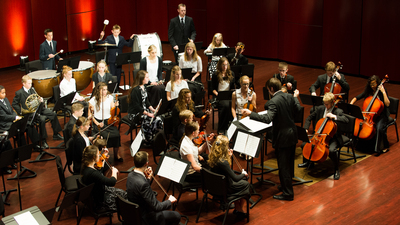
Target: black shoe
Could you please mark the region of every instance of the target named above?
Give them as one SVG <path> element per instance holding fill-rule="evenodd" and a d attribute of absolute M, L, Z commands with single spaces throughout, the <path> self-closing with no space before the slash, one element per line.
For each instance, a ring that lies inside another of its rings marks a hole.
<path fill-rule="evenodd" d="M 280 200 L 293 201 L 293 196 L 290 195 L 286 195 L 282 194 L 280 195 L 274 195 L 273 198 L 276 199 Z"/>
<path fill-rule="evenodd" d="M 236 208 L 233 212 L 233 214 L 234 214 L 239 217 L 245 217 L 248 215 L 244 212 L 237 211 Z"/>
<path fill-rule="evenodd" d="M 309 168 L 313 168 L 314 167 L 314 163 L 312 162 L 307 161 L 307 162 L 302 163 L 298 164 L 298 167 L 301 168 L 307 168 L 309 164 L 310 162 L 311 164 Z"/>
<path fill-rule="evenodd" d="M 340 178 L 340 173 L 338 169 L 337 169 L 334 174 L 334 180 L 339 180 Z"/>
<path fill-rule="evenodd" d="M 284 191 L 282 190 L 282 186 L 280 185 L 278 185 L 277 188 L 279 192 L 280 192 Z"/>
<path fill-rule="evenodd" d="M 38 150 L 37 151 L 41 150 L 41 146 L 39 145 L 35 145 L 34 148 L 34 150 Z"/>
<path fill-rule="evenodd" d="M 11 170 L 7 168 L 3 168 L 3 170 L 2 168 L 3 174 L 12 174 L 12 171 Z"/>
<path fill-rule="evenodd" d="M 57 134 L 53 135 L 53 140 L 64 140 L 64 139 L 60 134 Z"/>
<path fill-rule="evenodd" d="M 42 147 L 40 148 L 45 149 L 49 148 L 49 146 L 45 140 L 43 140 L 42 143 Z"/>

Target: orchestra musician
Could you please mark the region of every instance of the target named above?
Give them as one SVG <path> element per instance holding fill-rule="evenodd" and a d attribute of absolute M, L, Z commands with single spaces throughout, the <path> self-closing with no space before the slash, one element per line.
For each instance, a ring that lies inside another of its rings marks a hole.
<path fill-rule="evenodd" d="M 76 93 L 72 102 L 73 103 L 78 102 L 84 106 L 84 115 L 87 116 L 88 114 L 88 103 L 86 102 L 84 97 L 80 96 L 80 95 L 76 90 L 76 81 L 72 76 L 72 68 L 64 64 L 62 72 L 63 78 L 59 85 L 60 91 L 60 96 L 61 98 L 73 92 L 77 92 Z"/>
<path fill-rule="evenodd" d="M 64 136 L 66 143 L 70 138 L 74 137 L 72 135 L 73 128 L 75 125 L 79 117 L 83 116 L 84 110 L 84 108 L 82 104 L 77 102 L 77 103 L 72 104 L 71 109 L 71 115 L 69 120 L 66 125 L 65 123 L 64 129 L 65 131 L 65 138 Z"/>
<path fill-rule="evenodd" d="M 107 43 L 112 44 L 116 44 L 116 47 L 108 47 L 107 56 L 110 71 L 112 75 L 117 76 L 117 86 L 119 86 L 120 82 L 122 66 L 123 65 L 119 66 L 116 65 L 116 61 L 117 55 L 121 54 L 124 46 L 132 47 L 134 34 L 131 35 L 129 41 L 126 41 L 123 36 L 120 36 L 121 31 L 121 27 L 117 24 L 113 26 L 112 31 L 112 35 L 107 36 L 105 40 L 104 41 L 102 40 L 104 36 L 104 32 L 103 30 L 100 34 L 100 38 L 98 40 L 98 44 L 102 44 Z"/>
<path fill-rule="evenodd" d="M 308 132 L 309 127 L 312 121 L 318 121 L 323 118 L 330 118 L 333 122 L 337 121 L 345 123 L 348 123 L 348 118 L 344 115 L 343 110 L 339 108 L 333 107 L 335 100 L 334 94 L 328 92 L 324 94 L 323 101 L 324 105 L 317 106 L 315 109 L 307 118 L 304 125 L 304 129 Z M 332 161 L 334 165 L 334 179 L 337 180 L 340 178 L 339 163 L 340 158 L 339 157 L 340 151 L 338 151 L 338 146 L 343 146 L 343 141 L 341 133 L 336 132 L 333 138 L 329 139 L 329 156 Z M 308 167 L 310 162 L 303 157 L 303 163 L 299 164 L 298 167 Z"/>
<path fill-rule="evenodd" d="M 161 58 L 157 56 L 157 49 L 155 45 L 149 45 L 148 50 L 149 56 L 142 58 L 140 62 L 140 70 L 142 70 L 146 71 L 149 75 L 149 82 L 145 84 L 152 85 L 151 89 L 148 97 L 150 102 L 153 107 L 156 107 L 160 99 L 162 99 L 165 94 L 165 87 L 162 80 L 162 60 Z"/>
<path fill-rule="evenodd" d="M 292 182 L 292 178 L 294 175 L 294 160 L 296 144 L 298 139 L 296 126 L 294 122 L 294 115 L 300 113 L 301 107 L 297 98 L 299 94 L 298 90 L 296 90 L 293 96 L 287 93 L 283 93 L 281 89 L 281 84 L 279 80 L 275 78 L 270 78 L 266 85 L 267 88 L 272 97 L 269 101 L 267 114 L 260 115 L 247 109 L 243 109 L 242 114 L 246 116 L 250 115 L 250 119 L 254 119 L 266 123 L 273 122 L 273 130 L 272 145 L 275 150 L 275 153 L 277 157 L 279 173 L 279 177 L 281 184 L 280 188 L 283 194 L 273 196 L 275 199 L 292 201 L 294 197 Z"/>
<path fill-rule="evenodd" d="M 214 35 L 212 41 L 205 51 L 204 50 L 205 55 L 207 53 L 212 53 L 215 48 L 227 48 L 223 41 L 223 37 L 221 33 L 217 33 L 215 34 Z M 221 57 L 219 56 L 212 56 L 212 61 L 210 62 L 209 71 L 209 72 L 211 79 L 216 72 L 217 68 L 217 64 Z"/>
<path fill-rule="evenodd" d="M 273 78 L 276 78 L 280 80 L 282 85 L 282 91 L 285 92 L 292 94 L 294 93 L 294 90 L 298 89 L 296 88 L 298 87 L 294 86 L 294 77 L 291 75 L 287 74 L 288 70 L 288 64 L 285 62 L 279 62 L 278 67 L 279 73 L 273 75 Z"/>
<path fill-rule="evenodd" d="M 182 111 L 180 111 L 179 116 L 180 123 L 177 128 L 173 130 L 173 140 L 176 142 L 174 143 L 179 143 L 179 142 L 184 134 L 185 134 L 185 127 L 188 122 L 192 122 L 193 120 L 194 115 L 192 111 L 186 109 Z"/>
<path fill-rule="evenodd" d="M 212 91 L 214 96 L 217 97 L 220 91 L 227 91 L 235 89 L 235 77 L 234 73 L 230 70 L 230 66 L 227 58 L 223 57 L 218 61 L 216 75 L 212 77 Z M 222 100 L 218 102 L 218 133 L 224 133 L 228 129 L 229 121 L 232 121 L 231 104 L 231 100 Z"/>
<path fill-rule="evenodd" d="M 232 94 L 232 104 L 231 108 L 233 119 L 233 120 L 237 120 L 241 119 L 242 115 L 241 114 L 245 104 L 250 103 L 251 103 L 252 107 L 252 111 L 256 112 L 257 108 L 256 103 L 256 93 L 249 89 L 250 81 L 249 77 L 245 75 L 240 78 L 240 88 L 235 90 Z"/>
<path fill-rule="evenodd" d="M 95 89 L 96 90 L 89 102 L 89 117 L 93 118 L 93 122 L 96 126 L 93 127 L 93 132 L 96 133 L 101 130 L 100 136 L 107 140 L 107 148 L 113 148 L 114 152 L 114 161 L 123 162 L 123 158 L 120 156 L 119 149 L 121 145 L 121 139 L 119 131 L 117 126 L 111 126 L 104 130 L 103 130 L 108 124 L 108 120 L 111 116 L 111 109 L 119 105 L 118 101 L 114 103 L 114 97 L 109 94 L 107 84 L 100 82 Z"/>
<path fill-rule="evenodd" d="M 168 101 L 178 98 L 180 90 L 181 90 L 184 88 L 189 88 L 188 83 L 184 80 L 182 76 L 182 72 L 179 66 L 174 66 L 171 71 L 171 75 L 170 80 L 167 84 L 166 88 L 165 89 Z"/>
<path fill-rule="evenodd" d="M 316 96 L 316 89 L 320 88 L 320 96 L 323 96 L 325 91 L 324 89 L 325 85 L 331 82 L 332 82 L 332 77 L 335 76 L 336 78 L 336 83 L 337 83 L 341 86 L 343 94 L 344 93 L 348 93 L 350 88 L 349 85 L 346 80 L 344 75 L 337 72 L 335 73 L 336 66 L 334 62 L 331 61 L 326 64 L 325 69 L 326 73 L 322 75 L 319 75 L 315 83 L 310 86 L 309 90 L 311 94 L 311 95 Z"/>
<path fill-rule="evenodd" d="M 237 197 L 250 194 L 249 189 L 250 185 L 249 182 L 243 179 L 248 176 L 247 172 L 244 170 L 242 170 L 240 175 L 236 175 L 231 167 L 232 163 L 231 158 L 233 153 L 233 149 L 229 149 L 229 141 L 227 137 L 223 135 L 218 135 L 212 146 L 209 156 L 208 164 L 211 168 L 212 172 L 223 175 L 228 179 L 229 183 L 227 192 L 229 198 Z M 235 201 L 235 210 L 232 212 L 237 215 L 244 215 L 243 207 L 245 204 L 246 200 L 242 198 L 241 200 Z"/>
<path fill-rule="evenodd" d="M 104 60 L 100 60 L 97 64 L 97 72 L 96 72 L 92 75 L 93 85 L 93 90 L 95 87 L 99 82 L 103 82 L 107 84 L 110 83 L 112 83 L 112 74 L 110 74 L 106 63 Z"/>
<path fill-rule="evenodd" d="M 174 54 L 175 60 L 178 64 L 178 55 L 179 45 L 181 45 L 190 42 L 194 42 L 194 41 L 196 37 L 196 30 L 193 21 L 194 20 L 190 17 L 186 16 L 186 5 L 182 3 L 178 5 L 178 9 L 177 10 L 179 14 L 178 16 L 171 19 L 168 30 L 168 35 L 169 43 L 171 44 L 172 50 Z"/>
<path fill-rule="evenodd" d="M 206 154 L 207 146 L 208 142 L 205 142 L 199 147 L 194 144 L 193 141 L 194 138 L 198 137 L 199 133 L 199 124 L 193 121 L 187 123 L 185 127 L 185 136 L 182 140 L 180 146 L 180 155 L 182 159 L 187 161 L 190 163 L 190 167 L 187 173 L 185 180 L 187 182 L 201 182 L 201 175 L 200 171 L 202 167 L 208 168 L 207 159 L 208 161 L 208 155 Z M 215 135 L 213 133 L 209 135 L 211 138 Z"/>
<path fill-rule="evenodd" d="M 156 111 L 150 103 L 147 96 L 147 91 L 145 86 L 149 81 L 149 73 L 143 70 L 139 70 L 137 74 L 135 79 L 135 83 L 129 91 L 128 98 L 128 113 L 130 121 L 135 121 L 135 118 L 140 115 L 142 120 L 141 129 L 142 127 L 143 134 L 144 140 L 143 138 L 144 143 L 150 145 L 151 141 L 159 129 L 163 129 L 163 123 L 162 119 L 158 116 L 155 117 L 155 111 Z M 150 121 L 154 118 L 152 122 Z"/>
<path fill-rule="evenodd" d="M 42 65 L 42 69 L 47 70 L 54 70 L 55 68 L 55 59 L 60 60 L 64 60 L 57 54 L 56 56 L 57 43 L 58 42 L 53 40 L 53 33 L 52 29 L 45 29 L 44 33 L 44 37 L 47 39 L 40 45 L 39 54 L 39 58 Z"/>
<path fill-rule="evenodd" d="M 244 43 L 238 41 L 235 47 L 235 53 L 231 53 L 227 55 L 228 61 L 229 61 L 231 66 L 238 65 L 246 65 L 248 64 L 248 60 L 243 54 L 245 47 Z"/>
<path fill-rule="evenodd" d="M 374 75 L 368 79 L 367 84 L 364 91 L 360 94 L 355 97 L 351 100 L 350 104 L 353 104 L 360 99 L 370 97 L 368 96 L 373 96 L 375 92 L 379 89 L 378 94 L 376 98 L 383 102 L 383 110 L 380 115 L 376 119 L 376 136 L 375 143 L 369 145 L 368 142 L 362 139 L 359 139 L 358 144 L 362 144 L 363 149 L 373 147 L 373 151 L 377 154 L 374 155 L 378 156 L 382 153 L 386 153 L 389 149 L 389 143 L 387 137 L 386 129 L 385 129 L 389 119 L 390 114 L 389 110 L 390 102 L 386 89 L 383 85 L 379 85 L 381 81 L 378 76 Z"/>
<path fill-rule="evenodd" d="M 17 114 L 21 116 L 24 112 L 30 113 L 34 112 L 27 112 L 28 110 L 26 104 L 26 100 L 29 96 L 33 94 L 37 94 L 35 90 L 32 86 L 32 78 L 28 75 L 24 75 L 22 78 L 22 88 L 15 92 L 15 96 L 13 100 L 12 105 Z M 59 133 L 63 129 L 61 127 L 56 113 L 48 109 L 43 107 L 40 113 L 40 118 L 39 123 L 43 147 L 48 148 L 48 145 L 46 141 L 47 133 L 45 125 L 46 119 L 50 119 L 52 125 L 53 133 L 53 140 L 65 140 Z M 43 100 L 40 96 L 40 101 L 43 102 Z"/>
<path fill-rule="evenodd" d="M 138 151 L 133 158 L 134 163 L 135 167 L 133 171 L 129 173 L 126 186 L 127 190 L 127 196 L 129 201 L 139 205 L 141 210 L 142 220 L 143 224 L 161 224 L 176 225 L 180 223 L 181 216 L 178 212 L 169 210 L 172 206 L 172 204 L 176 202 L 176 198 L 172 195 L 168 196 L 168 199 L 162 202 L 158 201 L 155 194 L 151 187 L 150 182 L 153 172 L 149 164 L 148 153 L 143 151 Z"/>
<path fill-rule="evenodd" d="M 192 76 L 191 81 L 196 81 L 201 83 L 202 62 L 201 58 L 197 53 L 196 47 L 194 43 L 192 42 L 188 42 L 185 47 L 183 57 L 180 57 L 179 62 L 179 67 L 182 68 L 192 68 Z"/>
<path fill-rule="evenodd" d="M 87 132 L 90 126 L 90 120 L 85 117 L 82 116 L 77 119 L 72 131 L 73 143 L 73 154 L 72 152 L 73 160 L 73 168 L 74 174 L 80 174 L 81 170 L 82 158 L 82 154 L 85 148 L 90 145 L 94 137 L 88 137 L 85 132 Z"/>
<path fill-rule="evenodd" d="M 114 187 L 117 181 L 118 169 L 114 167 L 111 167 L 111 171 L 112 173 L 110 178 L 103 175 L 103 169 L 99 170 L 95 168 L 95 164 L 99 161 L 100 157 L 100 152 L 97 146 L 91 145 L 84 149 L 82 156 L 82 170 L 81 174 L 82 176 L 81 180 L 84 185 L 89 185 L 95 183 L 91 194 L 95 202 L 95 206 L 96 210 L 101 210 L 101 209 L 118 211 L 115 202 L 118 195 L 127 200 L 127 194 L 124 190 Z M 107 155 L 109 150 L 105 149 L 103 154 Z M 103 166 L 102 168 L 107 168 Z"/>

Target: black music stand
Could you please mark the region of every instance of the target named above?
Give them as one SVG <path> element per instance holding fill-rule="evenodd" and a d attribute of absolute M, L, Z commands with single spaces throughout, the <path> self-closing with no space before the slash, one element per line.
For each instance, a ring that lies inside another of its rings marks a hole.
<path fill-rule="evenodd" d="M 308 105 L 312 105 L 314 109 L 315 106 L 323 105 L 323 97 L 321 96 L 315 96 L 303 94 L 299 94 L 299 96 L 301 100 L 302 104 Z"/>
<path fill-rule="evenodd" d="M 191 80 L 193 76 L 192 73 L 192 68 L 181 68 L 182 76 L 184 79 Z"/>
<path fill-rule="evenodd" d="M 117 84 L 119 83 L 114 82 L 113 83 L 109 83 L 107 84 L 108 90 L 109 90 L 111 94 L 116 93 L 117 88 Z"/>
<path fill-rule="evenodd" d="M 169 101 L 163 101 L 163 104 L 161 104 L 160 108 L 157 114 L 160 115 L 162 115 L 166 113 L 171 112 L 177 101 L 177 99 L 173 99 Z"/>
<path fill-rule="evenodd" d="M 121 66 L 127 64 L 129 64 L 128 81 L 129 84 L 127 89 L 126 85 L 125 78 L 124 76 L 124 85 L 122 89 L 125 90 L 131 89 L 130 88 L 131 85 L 130 80 L 131 68 L 131 64 L 140 62 L 141 58 L 141 52 L 139 51 L 135 52 L 133 52 L 123 53 L 119 54 L 116 59 L 116 64 L 117 66 Z M 133 72 L 132 75 L 133 76 L 134 76 Z"/>
<path fill-rule="evenodd" d="M 298 140 L 300 140 L 307 143 L 310 143 L 310 141 L 308 137 L 308 135 L 305 129 L 301 127 L 297 126 L 296 125 L 298 137 Z M 293 186 L 302 184 L 307 183 L 313 182 L 313 180 L 305 180 L 301 178 L 295 176 L 292 178 L 296 180 L 299 182 L 294 183 Z M 314 147 L 313 145 L 312 149 Z M 311 164 L 310 162 L 309 165 Z M 307 169 L 309 169 L 308 167 Z M 313 150 L 312 151 L 313 153 Z"/>
<path fill-rule="evenodd" d="M 235 53 L 235 48 L 214 48 L 212 54 L 212 56 L 226 56 L 231 53 Z"/>
<path fill-rule="evenodd" d="M 8 153 L 2 154 L 5 152 L 7 152 L 8 151 L 4 151 L 4 152 L 0 153 L 0 168 L 3 168 L 9 165 L 13 165 L 14 163 L 14 158 L 12 157 L 8 157 Z M 6 190 L 4 175 L 4 173 L 2 173 L 3 186 L 3 190 L 5 190 L 1 192 L 4 204 L 9 205 L 11 204 L 7 202 L 6 201 L 6 200 L 11 192 L 17 191 L 17 189 Z M 4 138 L 1 142 L 0 147 L 1 148 L 6 140 L 9 138 L 5 137 Z"/>
<path fill-rule="evenodd" d="M 57 69 L 57 73 L 61 73 L 63 69 L 64 64 L 65 65 L 69 66 L 73 69 L 77 69 L 79 66 L 79 64 L 81 56 L 75 56 L 77 57 L 65 58 L 64 59 L 59 61 Z"/>
<path fill-rule="evenodd" d="M 72 92 L 67 95 L 60 98 L 58 100 L 55 104 L 54 108 L 53 106 L 53 110 L 56 114 L 62 107 L 66 107 L 67 105 L 71 105 L 72 102 L 75 96 L 76 92 Z M 50 149 L 65 149 L 61 146 L 63 146 L 65 142 L 63 141 L 55 147 L 50 147 Z"/>

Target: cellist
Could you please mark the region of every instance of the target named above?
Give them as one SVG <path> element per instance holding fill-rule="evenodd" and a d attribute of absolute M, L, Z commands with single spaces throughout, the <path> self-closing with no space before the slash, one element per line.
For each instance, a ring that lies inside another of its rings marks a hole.
<path fill-rule="evenodd" d="M 256 93 L 252 91 L 249 89 L 250 81 L 248 76 L 245 75 L 240 78 L 240 88 L 235 90 L 232 94 L 232 100 L 231 109 L 232 115 L 234 120 L 240 120 L 242 116 L 241 112 L 244 107 L 246 103 L 251 103 L 253 112 L 256 112 L 257 107 L 256 106 Z"/>
<path fill-rule="evenodd" d="M 348 123 L 348 120 L 346 116 L 345 117 L 342 109 L 336 108 L 332 108 L 335 100 L 335 95 L 329 92 L 325 93 L 323 99 L 324 105 L 317 106 L 313 112 L 308 116 L 304 125 L 304 128 L 308 131 L 311 121 L 317 121 L 323 118 L 327 117 L 333 120 L 334 122 L 338 121 Z M 333 162 L 335 171 L 334 174 L 334 179 L 337 180 L 340 178 L 339 165 L 339 151 L 337 151 L 337 147 L 342 145 L 343 142 L 341 134 L 336 133 L 333 138 L 330 139 L 329 144 L 329 156 Z M 298 163 L 298 167 L 307 167 L 310 162 L 303 157 L 303 163 L 299 164 Z"/>
<path fill-rule="evenodd" d="M 390 114 L 389 109 L 390 101 L 386 90 L 383 85 L 377 85 L 381 83 L 380 77 L 374 75 L 369 78 L 366 86 L 364 92 L 358 95 L 351 100 L 350 104 L 354 104 L 357 101 L 363 98 L 374 95 L 378 88 L 379 92 L 376 99 L 382 101 L 384 106 L 383 110 L 380 115 L 376 119 L 376 140 L 374 144 L 374 151 L 378 157 L 382 153 L 388 152 L 389 148 L 389 143 L 387 139 L 386 129 L 385 128 L 388 122 L 389 116 Z M 361 142 L 365 140 L 360 139 L 358 144 L 362 144 Z M 373 146 L 367 144 L 364 146 Z"/>
<path fill-rule="evenodd" d="M 325 85 L 331 82 L 332 82 L 332 77 L 335 76 L 336 78 L 336 83 L 340 85 L 341 87 L 341 92 L 344 93 L 348 93 L 350 88 L 349 85 L 346 80 L 344 75 L 337 72 L 335 72 L 336 66 L 334 62 L 331 61 L 326 64 L 325 69 L 326 73 L 318 76 L 317 80 L 314 84 L 313 83 L 309 89 L 311 95 L 316 96 L 316 89 L 320 88 L 320 96 L 324 95 L 325 91 L 324 90 Z"/>

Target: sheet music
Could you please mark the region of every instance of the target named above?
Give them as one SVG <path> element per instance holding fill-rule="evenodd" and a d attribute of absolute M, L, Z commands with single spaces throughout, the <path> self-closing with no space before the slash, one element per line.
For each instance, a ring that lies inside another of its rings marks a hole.
<path fill-rule="evenodd" d="M 261 139 L 257 137 L 252 135 L 248 135 L 247 144 L 246 143 L 245 154 L 247 155 L 251 155 L 249 156 L 255 157 L 256 153 L 257 153 L 258 147 L 260 140 Z"/>
<path fill-rule="evenodd" d="M 138 151 L 142 142 L 143 138 L 142 136 L 142 132 L 141 129 L 140 129 L 131 145 L 130 149 L 131 153 L 131 156 L 134 157 L 134 156 Z"/>
<path fill-rule="evenodd" d="M 239 122 L 245 126 L 250 129 L 250 131 L 254 133 L 267 128 L 271 126 L 272 126 L 272 122 L 268 124 L 254 120 L 253 120 L 248 117 L 245 118 L 240 120 Z"/>
<path fill-rule="evenodd" d="M 247 140 L 249 135 L 240 131 L 238 131 L 238 132 L 235 143 L 234 148 L 234 150 L 241 153 L 245 153 L 245 151 Z"/>
<path fill-rule="evenodd" d="M 232 140 L 231 139 L 234 134 L 236 130 L 236 125 L 235 125 L 232 123 L 231 123 L 227 131 L 227 134 L 228 140 Z"/>
<path fill-rule="evenodd" d="M 33 216 L 30 211 L 28 211 L 26 212 L 21 214 L 14 217 L 15 221 L 20 225 L 39 225 L 39 224 Z"/>
<path fill-rule="evenodd" d="M 167 156 L 165 156 L 160 167 L 158 171 L 158 175 L 176 182 L 179 183 L 184 172 L 187 166 L 187 164 L 178 160 L 172 158 Z"/>

